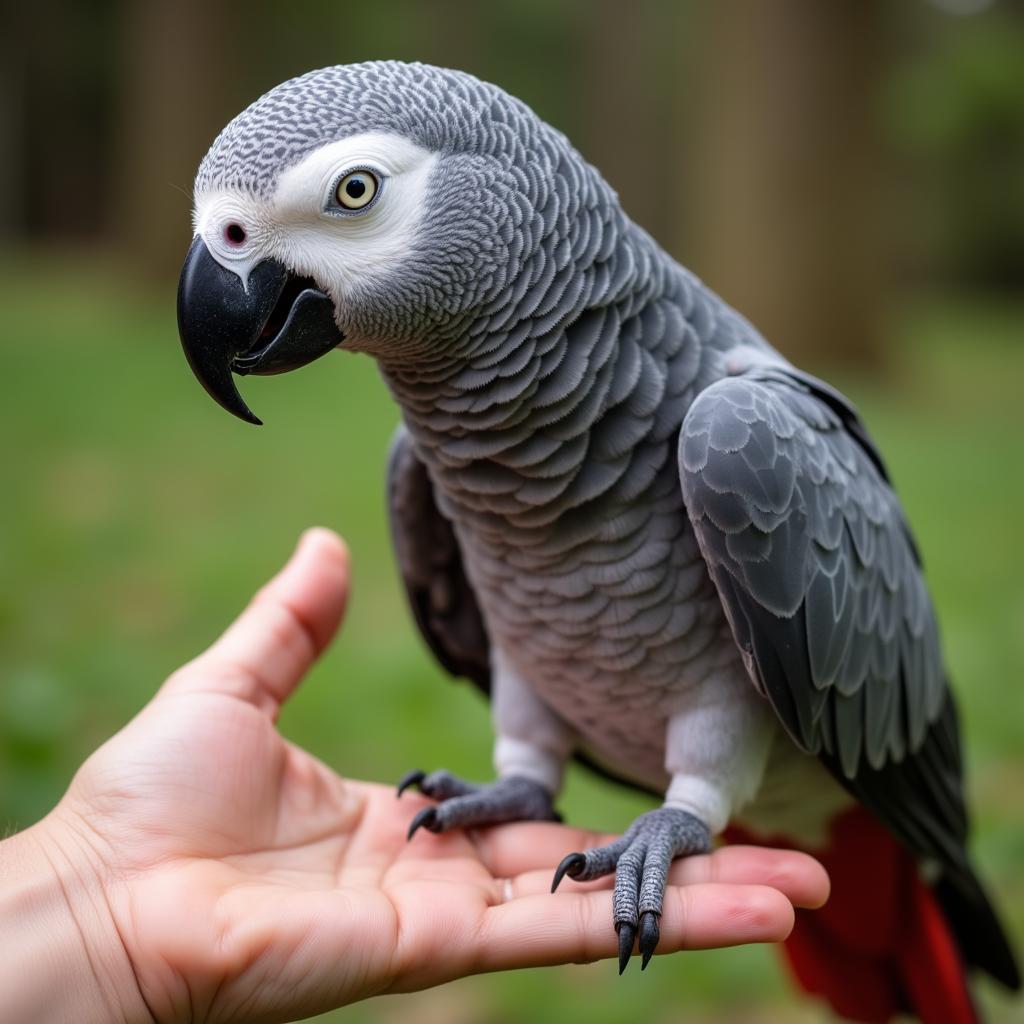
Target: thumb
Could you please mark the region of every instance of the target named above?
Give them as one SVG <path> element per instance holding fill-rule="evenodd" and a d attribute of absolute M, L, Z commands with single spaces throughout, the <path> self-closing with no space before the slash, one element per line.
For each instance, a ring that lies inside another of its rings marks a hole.
<path fill-rule="evenodd" d="M 161 692 L 168 694 L 187 692 L 220 692 L 249 701 L 273 717 L 335 635 L 343 616 L 349 588 L 349 555 L 342 539 L 324 527 L 306 530 L 285 567 L 256 593 L 247 608 L 211 647 L 168 679 Z"/>

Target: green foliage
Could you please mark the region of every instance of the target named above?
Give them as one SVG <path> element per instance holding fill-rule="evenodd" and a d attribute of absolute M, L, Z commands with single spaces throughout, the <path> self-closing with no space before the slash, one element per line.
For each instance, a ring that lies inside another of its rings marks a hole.
<path fill-rule="evenodd" d="M 468 687 L 450 683 L 431 665 L 403 607 L 387 539 L 382 483 L 386 445 L 397 416 L 369 360 L 339 355 L 285 377 L 245 380 L 241 390 L 267 425 L 259 430 L 232 419 L 211 403 L 189 375 L 176 340 L 172 293 L 141 294 L 119 286 L 116 267 L 9 261 L 0 265 L 4 334 L 0 433 L 5 439 L 0 575 L 0 827 L 23 827 L 52 807 L 80 760 L 142 705 L 167 673 L 209 641 L 285 555 L 300 529 L 318 521 L 343 531 L 354 551 L 354 596 L 345 633 L 281 717 L 283 731 L 344 773 L 393 780 L 411 766 L 445 766 L 477 778 L 489 773 L 490 737 L 487 710 Z M 866 382 L 840 381 L 860 404 L 884 450 L 918 533 L 941 614 L 952 672 L 963 702 L 981 862 L 1019 931 L 1024 922 L 1024 836 L 1020 824 L 1022 689 L 1024 642 L 1022 404 L 1024 310 L 955 305 L 943 299 L 909 313 L 897 327 L 896 384 L 884 391 Z M 794 1009 L 770 950 L 746 949 L 673 957 L 618 979 L 611 964 L 467 980 L 433 993 L 377 1000 L 330 1016 L 338 1021 L 571 1022 L 819 1020 L 817 1010 Z M 572 821 L 609 829 L 623 827 L 645 803 L 574 772 L 562 807 Z M 1007 1001 L 985 992 L 998 1020 L 1013 1020 Z"/>

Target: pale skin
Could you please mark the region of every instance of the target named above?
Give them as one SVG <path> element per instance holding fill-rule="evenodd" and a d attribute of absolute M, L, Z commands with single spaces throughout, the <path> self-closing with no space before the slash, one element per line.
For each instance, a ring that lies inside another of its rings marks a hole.
<path fill-rule="evenodd" d="M 280 735 L 274 724 L 278 711 L 336 632 L 342 618 L 348 587 L 348 553 L 334 533 L 307 531 L 291 560 L 209 650 L 171 676 L 140 714 L 85 762 L 57 807 L 44 820 L 0 843 L 0 1020 L 288 1022 L 380 993 L 419 990 L 474 973 L 614 957 L 608 879 L 549 893 L 552 870 L 565 853 L 606 841 L 608 837 L 555 824 L 528 823 L 468 833 L 405 835 L 411 816 L 428 801 L 411 793 L 396 801 L 393 788 L 346 779 Z M 782 940 L 793 926 L 793 906 L 817 907 L 828 897 L 824 869 L 801 853 L 732 846 L 675 863 L 666 895 L 658 952 Z M 353 701 L 353 715 L 373 714 Z"/>

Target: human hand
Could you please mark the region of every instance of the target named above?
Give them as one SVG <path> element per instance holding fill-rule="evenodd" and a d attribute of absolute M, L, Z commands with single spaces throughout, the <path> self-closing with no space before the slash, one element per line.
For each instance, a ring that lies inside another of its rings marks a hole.
<path fill-rule="evenodd" d="M 603 837 L 553 824 L 510 825 L 470 834 L 404 836 L 420 797 L 395 798 L 393 788 L 344 779 L 277 733 L 276 714 L 335 632 L 343 614 L 348 582 L 348 556 L 336 535 L 317 529 L 306 534 L 291 561 L 208 651 L 170 677 L 145 710 L 85 762 L 58 807 L 38 825 L 0 844 L 0 859 L 20 911 L 50 923 L 38 933 L 65 946 L 49 960 L 65 964 L 61 977 L 81 977 L 74 1020 L 288 1021 L 378 993 L 419 989 L 477 972 L 611 957 L 617 953 L 607 880 L 550 895 L 551 871 L 565 852 L 601 842 Z M 662 919 L 659 952 L 783 939 L 793 925 L 793 905 L 818 906 L 827 896 L 828 881 L 818 863 L 800 853 L 731 847 L 674 864 Z M 25 953 L 21 972 L 43 969 Z M 7 968 L 19 972 L 17 955 Z"/>

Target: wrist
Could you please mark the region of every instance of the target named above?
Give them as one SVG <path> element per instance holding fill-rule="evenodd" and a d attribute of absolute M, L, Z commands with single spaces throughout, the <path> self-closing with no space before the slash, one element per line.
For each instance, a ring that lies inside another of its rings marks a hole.
<path fill-rule="evenodd" d="M 131 964 L 110 911 L 108 885 L 101 862 L 81 847 L 67 828 L 46 820 L 0 843 L 0 944 L 5 952 L 0 961 L 0 992 L 4 993 L 4 1010 L 12 1020 L 53 1021 L 146 1023 L 153 1020 L 140 993 Z"/>

